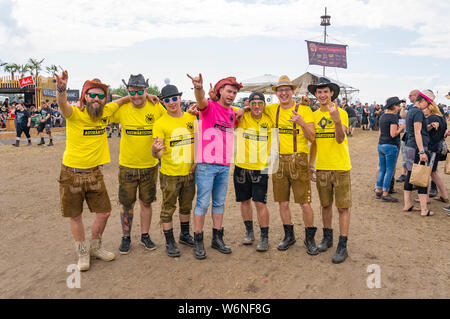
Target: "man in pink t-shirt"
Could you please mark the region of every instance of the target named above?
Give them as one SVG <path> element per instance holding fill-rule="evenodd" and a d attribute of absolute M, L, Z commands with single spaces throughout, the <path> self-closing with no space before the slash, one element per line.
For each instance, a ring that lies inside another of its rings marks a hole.
<path fill-rule="evenodd" d="M 223 229 L 222 225 L 225 201 L 227 192 L 229 170 L 229 166 L 233 159 L 233 137 L 236 118 L 243 115 L 244 110 L 234 110 L 231 106 L 242 85 L 236 82 L 235 78 L 231 77 L 220 80 L 212 90 L 212 100 L 208 101 L 205 96 L 201 74 L 197 77 L 188 76 L 192 81 L 198 109 L 200 111 L 198 129 L 195 145 L 196 159 L 197 164 L 195 174 L 197 190 L 197 198 L 194 213 L 194 254 L 197 259 L 207 258 L 203 243 L 203 228 L 206 214 L 212 197 L 212 210 L 213 234 L 211 247 L 225 254 L 231 253 L 231 249 L 223 241 Z"/>

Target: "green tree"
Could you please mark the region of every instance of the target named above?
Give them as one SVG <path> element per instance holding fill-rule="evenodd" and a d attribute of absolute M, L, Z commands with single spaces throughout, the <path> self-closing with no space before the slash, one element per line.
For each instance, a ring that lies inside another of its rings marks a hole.
<path fill-rule="evenodd" d="M 46 66 L 46 70 L 49 75 L 53 77 L 54 74 L 58 72 L 58 67 L 55 65 L 53 64 L 49 66 Z"/>
<path fill-rule="evenodd" d="M 40 61 L 36 59 L 30 58 L 29 57 L 28 64 L 31 72 L 35 71 L 35 78 L 36 80 L 39 74 L 39 73 L 42 69 L 41 65 L 45 59 L 40 60 Z"/>
<path fill-rule="evenodd" d="M 13 80 L 14 80 L 16 71 L 17 72 L 19 72 L 20 68 L 21 67 L 17 64 L 15 63 L 11 63 L 4 66 L 4 71 L 11 74 L 12 81 Z"/>
<path fill-rule="evenodd" d="M 18 70 L 22 78 L 23 78 L 26 73 L 29 72 L 30 72 L 31 76 L 32 74 L 32 66 L 29 65 L 29 64 L 25 64 L 23 65 L 19 65 L 19 70 Z"/>
<path fill-rule="evenodd" d="M 119 88 L 112 88 L 111 90 L 111 94 L 116 94 L 121 96 L 122 97 L 128 95 L 128 91 L 125 85 L 121 84 Z"/>
<path fill-rule="evenodd" d="M 160 96 L 160 92 L 157 86 L 155 84 L 154 86 L 150 86 L 147 90 L 148 93 L 151 94 L 158 96 Z"/>

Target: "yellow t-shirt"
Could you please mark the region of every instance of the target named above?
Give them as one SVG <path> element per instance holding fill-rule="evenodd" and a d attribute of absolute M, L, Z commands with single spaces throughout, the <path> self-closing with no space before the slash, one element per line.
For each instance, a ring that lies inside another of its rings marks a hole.
<path fill-rule="evenodd" d="M 163 155 L 161 158 L 161 165 L 160 172 L 166 175 L 175 176 L 183 176 L 188 175 L 194 159 L 194 123 L 197 119 L 195 116 L 185 112 L 181 117 L 174 117 L 166 113 L 155 123 L 153 131 L 153 138 L 157 137 L 164 140 L 164 144 L 166 147 L 163 151 Z"/>
<path fill-rule="evenodd" d="M 251 114 L 251 112 L 246 112 L 243 118 L 239 123 L 237 129 L 235 129 L 236 137 L 236 152 L 235 165 L 241 168 L 251 170 L 264 170 L 268 165 L 268 157 L 270 153 L 270 148 L 271 130 L 274 125 L 269 116 L 263 113 L 261 119 L 254 119 Z"/>
<path fill-rule="evenodd" d="M 133 168 L 149 168 L 158 165 L 158 160 L 152 156 L 153 133 L 154 123 L 167 112 L 161 104 L 153 104 L 147 100 L 146 106 L 138 109 L 134 107 L 131 102 L 122 105 L 112 118 L 110 122 L 122 124 L 121 135 L 119 162 L 122 166 Z M 117 104 L 113 102 L 111 104 Z"/>
<path fill-rule="evenodd" d="M 280 154 L 293 154 L 294 150 L 293 129 L 293 122 L 288 120 L 292 118 L 293 112 L 295 110 L 296 102 L 294 102 L 294 106 L 288 109 L 284 109 L 280 106 L 278 129 L 279 127 L 279 136 Z M 296 125 L 297 135 L 297 153 L 309 153 L 309 148 L 308 141 L 304 135 L 301 126 Z M 310 107 L 300 104 L 297 113 L 302 116 L 306 123 L 314 123 L 313 114 Z M 269 115 L 273 122 L 276 128 L 276 116 L 279 103 L 275 103 L 266 106 L 265 113 Z"/>
<path fill-rule="evenodd" d="M 66 117 L 66 146 L 63 157 L 63 164 L 69 167 L 84 169 L 95 167 L 110 162 L 110 156 L 108 143 L 106 133 L 106 127 L 111 116 L 118 108 L 117 104 L 108 104 L 104 106 L 102 117 L 96 121 L 92 120 L 87 112 L 86 107 L 82 112 L 76 107 L 72 106 L 73 111 L 70 117 Z"/>
<path fill-rule="evenodd" d="M 319 109 L 313 113 L 315 126 L 315 139 L 317 147 L 316 164 L 315 163 L 316 170 L 342 170 L 346 171 L 351 169 L 351 164 L 350 160 L 347 135 L 341 144 L 338 144 L 335 138 L 335 126 L 329 112 L 323 112 Z M 338 107 L 339 112 L 342 124 L 348 129 L 348 115 L 346 111 Z"/>

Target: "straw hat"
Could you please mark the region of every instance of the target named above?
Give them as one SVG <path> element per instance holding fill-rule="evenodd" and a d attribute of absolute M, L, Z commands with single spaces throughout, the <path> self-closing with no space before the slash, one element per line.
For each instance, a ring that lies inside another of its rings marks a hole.
<path fill-rule="evenodd" d="M 292 83 L 287 75 L 282 75 L 279 79 L 278 83 L 272 87 L 273 92 L 276 92 L 278 87 L 285 86 L 291 86 L 292 90 L 294 90 L 298 87 Z"/>

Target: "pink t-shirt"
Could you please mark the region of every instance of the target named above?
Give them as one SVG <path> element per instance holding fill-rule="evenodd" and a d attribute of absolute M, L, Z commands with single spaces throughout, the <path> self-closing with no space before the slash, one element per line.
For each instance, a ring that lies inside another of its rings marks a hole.
<path fill-rule="evenodd" d="M 198 134 L 196 137 L 196 163 L 206 163 L 224 165 L 230 165 L 233 161 L 234 127 L 236 120 L 236 116 L 232 107 L 228 108 L 221 106 L 218 102 L 212 101 L 208 101 L 208 105 L 204 110 L 200 110 L 200 113 L 198 127 Z"/>

